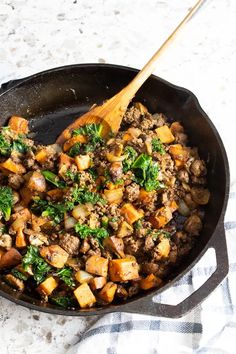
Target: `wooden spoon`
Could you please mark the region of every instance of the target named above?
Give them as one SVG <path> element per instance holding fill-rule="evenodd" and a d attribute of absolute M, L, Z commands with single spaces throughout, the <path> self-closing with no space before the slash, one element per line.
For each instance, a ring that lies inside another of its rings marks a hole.
<path fill-rule="evenodd" d="M 62 144 L 71 137 L 73 130 L 85 125 L 94 123 L 103 125 L 102 135 L 105 137 L 111 132 L 115 133 L 119 131 L 120 126 L 125 112 L 130 102 L 138 90 L 153 72 L 156 66 L 156 62 L 159 57 L 174 38 L 177 33 L 199 8 L 205 0 L 198 0 L 188 13 L 175 29 L 164 42 L 153 56 L 143 68 L 127 86 L 114 96 L 100 106 L 97 106 L 78 118 L 61 133 L 56 142 Z"/>

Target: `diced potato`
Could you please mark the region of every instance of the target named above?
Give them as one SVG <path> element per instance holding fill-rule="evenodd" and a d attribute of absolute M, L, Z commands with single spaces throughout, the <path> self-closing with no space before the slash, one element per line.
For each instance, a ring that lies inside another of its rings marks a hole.
<path fill-rule="evenodd" d="M 78 205 L 72 210 L 72 214 L 73 216 L 76 220 L 80 219 L 84 219 L 89 215 L 90 215 L 91 210 L 88 205 L 84 204 L 85 205 L 81 204 L 83 205 Z"/>
<path fill-rule="evenodd" d="M 96 299 L 89 286 L 87 283 L 84 283 L 78 287 L 74 292 L 74 294 L 81 308 L 87 308 L 93 306 L 93 305 L 96 301 Z"/>
<path fill-rule="evenodd" d="M 46 219 L 42 217 L 38 217 L 33 214 L 32 213 L 31 221 L 32 229 L 35 231 L 40 231 L 41 229 L 40 227 L 47 222 L 47 219 Z"/>
<path fill-rule="evenodd" d="M 42 247 L 40 251 L 40 255 L 50 264 L 56 268 L 63 268 L 69 256 L 67 252 L 58 245 L 49 245 L 51 246 L 46 246 Z"/>
<path fill-rule="evenodd" d="M 146 278 L 142 279 L 141 280 L 139 284 L 141 289 L 146 290 L 156 287 L 160 286 L 162 282 L 162 280 L 154 275 L 155 274 L 149 274 Z"/>
<path fill-rule="evenodd" d="M 72 217 L 69 217 L 65 219 L 64 222 L 65 229 L 68 230 L 73 228 L 77 222 L 77 221 L 76 219 Z"/>
<path fill-rule="evenodd" d="M 125 218 L 129 224 L 133 224 L 136 221 L 143 217 L 144 215 L 143 211 L 137 210 L 131 203 L 127 203 L 123 205 L 121 209 L 121 213 Z"/>
<path fill-rule="evenodd" d="M 91 281 L 92 278 L 93 280 L 93 276 L 87 272 L 82 270 L 80 270 L 76 272 L 75 277 L 78 282 L 82 284 L 83 283 L 87 283 Z"/>
<path fill-rule="evenodd" d="M 35 154 L 35 158 L 37 162 L 42 163 L 46 162 L 47 158 L 47 151 L 44 147 L 44 149 L 42 149 Z"/>
<path fill-rule="evenodd" d="M 11 249 L 4 253 L 1 258 L 0 261 L 0 269 L 5 268 L 12 267 L 18 265 L 21 261 L 22 257 L 20 253 L 14 248 L 11 248 Z"/>
<path fill-rule="evenodd" d="M 113 236 L 105 238 L 103 242 L 103 246 L 107 248 L 111 251 L 115 253 L 118 257 L 124 258 L 125 257 L 124 250 L 124 243 L 122 239 L 123 238 L 114 237 L 116 236 Z"/>
<path fill-rule="evenodd" d="M 20 189 L 20 194 L 22 199 L 21 203 L 26 206 L 29 204 L 32 199 L 32 198 L 35 194 L 36 193 L 32 191 L 26 187 L 24 187 Z"/>
<path fill-rule="evenodd" d="M 163 258 L 167 258 L 170 252 L 170 243 L 169 239 L 168 239 L 164 237 L 160 240 L 162 241 L 158 244 L 158 247 L 157 245 L 159 255 Z"/>
<path fill-rule="evenodd" d="M 36 191 L 38 192 L 42 192 L 46 191 L 46 181 L 44 177 L 40 172 L 36 171 L 34 171 L 28 181 L 27 186 L 30 190 Z"/>
<path fill-rule="evenodd" d="M 77 143 L 85 143 L 87 142 L 87 138 L 85 136 L 81 135 L 77 135 L 69 139 L 65 142 L 63 146 L 63 150 L 66 152 L 67 151 Z"/>
<path fill-rule="evenodd" d="M 158 209 L 156 213 L 151 216 L 149 220 L 154 228 L 158 229 L 164 227 L 172 218 L 172 213 L 171 209 L 167 206 L 166 207 L 162 207 L 159 209 Z"/>
<path fill-rule="evenodd" d="M 107 303 L 111 303 L 113 301 L 117 288 L 117 284 L 116 284 L 112 282 L 108 282 L 102 289 L 99 293 L 98 296 L 98 297 Z"/>
<path fill-rule="evenodd" d="M 12 116 L 9 121 L 8 124 L 9 128 L 19 134 L 27 134 L 28 132 L 28 121 L 25 119 L 21 117 L 16 116 Z"/>
<path fill-rule="evenodd" d="M 0 168 L 3 168 L 16 174 L 24 174 L 26 171 L 25 167 L 21 164 L 20 163 L 16 163 L 10 158 L 8 158 L 8 159 L 0 164 Z"/>
<path fill-rule="evenodd" d="M 109 275 L 111 280 L 115 282 L 118 281 L 124 281 L 136 279 L 139 277 L 139 272 L 138 274 L 139 267 L 138 263 L 132 260 L 125 258 L 121 259 L 113 259 L 109 261 Z"/>
<path fill-rule="evenodd" d="M 142 187 L 140 190 L 139 197 L 139 201 L 140 199 L 142 203 L 146 205 L 149 205 L 150 203 L 153 199 L 153 197 L 155 193 L 155 191 L 151 191 L 149 192 L 145 190 Z"/>
<path fill-rule="evenodd" d="M 175 139 L 175 138 L 171 132 L 171 131 L 167 125 L 163 125 L 155 130 L 158 138 L 159 138 L 162 143 L 172 143 Z"/>
<path fill-rule="evenodd" d="M 54 277 L 50 276 L 38 286 L 36 290 L 42 295 L 44 296 L 48 296 L 57 288 L 58 284 L 57 280 Z"/>
<path fill-rule="evenodd" d="M 132 234 L 134 230 L 132 226 L 125 221 L 123 221 L 120 226 L 117 233 L 117 237 L 122 238 L 127 236 L 132 235 Z"/>
<path fill-rule="evenodd" d="M 123 188 L 115 188 L 117 189 L 107 190 L 105 188 L 104 193 L 104 197 L 110 204 L 113 203 L 117 204 L 121 203 L 123 196 Z"/>
<path fill-rule="evenodd" d="M 16 232 L 15 246 L 18 248 L 23 248 L 27 246 L 26 238 L 23 232 L 23 229 L 18 229 L 17 234 Z"/>
<path fill-rule="evenodd" d="M 15 288 L 20 291 L 23 291 L 25 286 L 23 281 L 17 278 L 13 275 L 11 274 L 7 274 L 5 277 L 6 281 Z"/>
<path fill-rule="evenodd" d="M 127 133 L 131 135 L 132 138 L 138 138 L 142 132 L 139 128 L 136 128 L 132 127 L 128 129 L 127 132 Z"/>
<path fill-rule="evenodd" d="M 90 286 L 93 291 L 96 290 L 103 288 L 103 287 L 106 283 L 106 278 L 101 276 L 99 277 L 95 277 L 90 280 L 89 283 Z"/>
<path fill-rule="evenodd" d="M 79 171 L 81 171 L 85 170 L 89 168 L 91 164 L 91 160 L 89 155 L 79 155 L 75 157 L 75 161 Z"/>
<path fill-rule="evenodd" d="M 90 257 L 89 257 L 86 262 L 86 266 L 85 267 L 87 272 L 93 274 L 102 276 L 107 277 L 108 267 L 108 259 L 98 256 L 94 255 Z"/>
<path fill-rule="evenodd" d="M 12 214 L 11 218 L 16 221 L 20 219 L 24 221 L 25 222 L 31 220 L 31 213 L 28 208 L 22 208 L 22 209 L 13 214 Z"/>

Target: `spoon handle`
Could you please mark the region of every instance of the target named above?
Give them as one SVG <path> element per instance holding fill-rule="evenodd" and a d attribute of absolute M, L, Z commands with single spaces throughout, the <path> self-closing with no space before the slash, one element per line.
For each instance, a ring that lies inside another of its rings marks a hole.
<path fill-rule="evenodd" d="M 157 60 L 164 51 L 172 41 L 175 37 L 179 31 L 184 25 L 194 14 L 200 7 L 203 3 L 206 0 L 198 0 L 195 5 L 194 5 L 183 19 L 174 30 L 168 37 L 155 53 L 152 57 L 143 68 L 136 76 L 122 91 L 126 91 L 128 96 L 129 93 L 130 95 L 130 99 L 132 99 L 135 94 L 142 85 L 153 72 L 155 69 Z"/>

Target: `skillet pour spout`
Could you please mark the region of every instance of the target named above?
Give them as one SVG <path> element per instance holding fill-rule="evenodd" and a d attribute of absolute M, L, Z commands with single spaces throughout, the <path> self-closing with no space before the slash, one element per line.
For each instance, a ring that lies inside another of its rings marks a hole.
<path fill-rule="evenodd" d="M 105 307 L 92 308 L 78 311 L 60 309 L 52 304 L 42 304 L 38 298 L 31 294 L 17 293 L 1 279 L 0 282 L 0 295 L 20 305 L 45 312 L 65 315 L 80 316 L 94 315 L 120 311 L 170 317 L 180 317 L 203 301 L 220 283 L 228 273 L 228 260 L 224 227 L 223 223 L 229 190 L 229 168 L 226 153 L 220 137 L 212 122 L 200 106 L 196 97 L 188 90 L 174 85 L 158 77 L 152 75 L 137 93 L 135 99 L 145 105 L 151 113 L 161 112 L 174 120 L 181 121 L 189 137 L 192 146 L 198 146 L 200 155 L 207 162 L 208 174 L 208 186 L 211 192 L 211 198 L 205 212 L 204 227 L 193 249 L 176 271 L 169 277 L 167 282 L 162 288 L 149 291 L 129 300 L 125 303 L 112 304 Z M 49 70 L 36 74 L 24 79 L 2 85 L 0 97 L 0 124 L 4 126 L 11 115 L 17 115 L 27 118 L 36 141 L 43 144 L 52 144 L 60 133 L 76 118 L 89 110 L 94 103 L 100 104 L 127 85 L 137 73 L 138 70 L 122 66 L 103 64 L 83 64 L 62 67 Z M 217 267 L 215 271 L 202 286 L 183 301 L 175 306 L 156 303 L 152 301 L 153 296 L 159 294 L 176 283 L 179 279 L 188 273 L 209 248 L 215 249 Z"/>

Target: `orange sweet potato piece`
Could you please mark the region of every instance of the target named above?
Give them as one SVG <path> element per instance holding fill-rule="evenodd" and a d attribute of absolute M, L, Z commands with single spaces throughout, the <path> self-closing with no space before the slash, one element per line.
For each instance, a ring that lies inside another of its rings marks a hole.
<path fill-rule="evenodd" d="M 32 199 L 32 197 L 36 194 L 28 188 L 27 187 L 23 187 L 22 189 L 21 187 L 20 194 L 22 199 L 21 203 L 26 206 L 27 206 Z"/>
<path fill-rule="evenodd" d="M 41 294 L 41 295 L 46 296 L 50 295 L 58 285 L 58 283 L 56 279 L 54 277 L 50 276 L 39 285 L 36 290 Z"/>
<path fill-rule="evenodd" d="M 117 288 L 117 284 L 116 284 L 112 282 L 108 282 L 102 289 L 98 294 L 98 297 L 107 303 L 111 303 L 113 301 Z"/>
<path fill-rule="evenodd" d="M 134 231 L 132 226 L 125 221 L 123 221 L 120 226 L 117 233 L 117 237 L 121 238 L 131 235 L 133 232 Z"/>
<path fill-rule="evenodd" d="M 120 281 L 124 281 L 136 279 L 139 277 L 139 266 L 137 262 L 133 260 L 125 258 L 121 259 L 113 259 L 109 261 L 109 275 L 111 280 L 115 282 Z"/>
<path fill-rule="evenodd" d="M 86 283 L 84 283 L 74 290 L 74 294 L 81 308 L 87 308 L 93 306 L 93 305 L 96 301 L 96 299 L 88 284 Z"/>
<path fill-rule="evenodd" d="M 148 205 L 152 200 L 155 193 L 155 191 L 151 191 L 149 192 L 145 190 L 142 188 L 141 187 L 139 195 L 139 199 L 143 204 Z"/>
<path fill-rule="evenodd" d="M 149 274 L 146 278 L 142 279 L 141 279 L 139 284 L 141 289 L 146 290 L 156 287 L 161 285 L 162 281 L 161 279 L 157 277 L 152 273 L 153 274 Z"/>
<path fill-rule="evenodd" d="M 102 276 L 98 277 L 95 277 L 89 281 L 89 284 L 91 288 L 93 291 L 96 290 L 103 288 L 103 287 L 106 283 L 106 278 Z"/>
<path fill-rule="evenodd" d="M 63 149 L 66 153 L 66 151 L 70 150 L 71 147 L 77 143 L 85 143 L 87 142 L 87 138 L 85 136 L 81 135 L 77 135 L 69 139 L 65 142 L 63 146 Z"/>
<path fill-rule="evenodd" d="M 46 246 L 42 247 L 40 251 L 40 255 L 50 264 L 56 268 L 63 268 L 69 256 L 67 252 L 58 245 L 49 245 L 51 246 Z"/>
<path fill-rule="evenodd" d="M 25 119 L 21 117 L 16 116 L 12 116 L 9 121 L 8 125 L 10 128 L 12 130 L 19 134 L 27 134 L 28 132 L 28 121 Z"/>
<path fill-rule="evenodd" d="M 86 262 L 85 270 L 89 273 L 102 276 L 107 277 L 108 267 L 108 259 L 98 256 L 94 255 L 90 257 L 89 257 Z"/>
<path fill-rule="evenodd" d="M 167 125 L 163 125 L 155 130 L 158 138 L 159 138 L 162 143 L 170 143 L 174 141 L 175 139 L 175 138 L 172 133 L 170 129 Z"/>
<path fill-rule="evenodd" d="M 144 216 L 144 213 L 142 211 L 138 210 L 130 203 L 127 203 L 123 205 L 121 209 L 121 213 L 125 218 L 129 224 L 133 224 L 134 222 L 138 220 Z"/>
<path fill-rule="evenodd" d="M 0 269 L 5 268 L 12 267 L 18 265 L 21 261 L 22 257 L 20 253 L 14 248 L 11 248 L 11 249 L 4 253 L 1 258 L 0 261 Z"/>
<path fill-rule="evenodd" d="M 0 164 L 0 166 L 1 170 L 3 168 L 16 174 L 24 174 L 26 171 L 25 167 L 21 164 L 20 163 L 16 163 L 10 158 L 8 158 L 8 159 Z"/>
<path fill-rule="evenodd" d="M 56 200 L 60 200 L 63 196 L 65 192 L 63 189 L 59 189 L 55 188 L 56 189 L 53 189 L 47 192 L 47 195 L 50 196 L 51 199 Z"/>
<path fill-rule="evenodd" d="M 69 167 L 74 163 L 74 159 L 66 154 L 65 153 L 61 153 L 60 155 L 59 162 L 59 170 L 62 166 L 66 165 L 65 166 Z"/>
<path fill-rule="evenodd" d="M 47 158 L 47 152 L 45 148 L 43 149 L 42 149 L 38 152 L 36 153 L 35 158 L 37 162 L 42 163 L 46 162 Z"/>
<path fill-rule="evenodd" d="M 172 218 L 172 212 L 170 208 L 171 207 L 165 206 L 167 207 L 161 207 L 161 208 L 157 210 L 157 212 L 152 215 L 149 220 L 154 228 L 158 229 L 164 227 Z"/>
<path fill-rule="evenodd" d="M 18 230 L 16 234 L 15 245 L 18 248 L 23 248 L 27 246 L 26 238 L 23 232 L 23 229 L 22 228 L 18 229 Z"/>
<path fill-rule="evenodd" d="M 178 209 L 178 205 L 175 200 L 171 200 L 173 201 L 170 201 L 168 205 L 172 212 L 172 213 L 176 211 Z"/>

